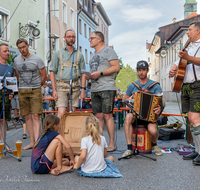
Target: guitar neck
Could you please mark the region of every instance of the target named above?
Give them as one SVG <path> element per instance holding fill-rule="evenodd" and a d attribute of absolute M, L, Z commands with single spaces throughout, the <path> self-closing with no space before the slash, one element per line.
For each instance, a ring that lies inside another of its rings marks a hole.
<path fill-rule="evenodd" d="M 191 41 L 191 38 L 189 38 L 186 42 L 184 46 L 182 51 L 186 51 L 185 50 L 189 45 Z"/>

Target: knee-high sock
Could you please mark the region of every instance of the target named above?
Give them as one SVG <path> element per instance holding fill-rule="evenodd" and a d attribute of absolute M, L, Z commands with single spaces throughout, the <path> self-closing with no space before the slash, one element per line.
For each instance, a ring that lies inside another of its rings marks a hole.
<path fill-rule="evenodd" d="M 195 152 L 199 153 L 199 152 L 200 140 L 199 142 L 200 138 L 200 135 L 197 136 L 194 135 L 194 132 L 191 132 L 195 145 Z M 199 136 L 199 138 L 197 137 Z"/>

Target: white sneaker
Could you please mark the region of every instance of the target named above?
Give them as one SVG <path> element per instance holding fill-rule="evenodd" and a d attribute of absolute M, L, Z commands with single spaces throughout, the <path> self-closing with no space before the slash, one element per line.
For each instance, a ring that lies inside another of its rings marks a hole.
<path fill-rule="evenodd" d="M 159 147 L 157 146 L 159 145 L 156 145 L 152 147 L 152 148 L 157 156 L 162 156 L 163 154 Z"/>
<path fill-rule="evenodd" d="M 123 153 L 122 157 L 125 157 L 128 159 L 129 158 L 130 158 L 132 157 L 127 155 L 132 155 L 133 154 L 133 150 L 127 150 Z M 128 157 L 126 157 L 126 156 L 127 156 Z"/>

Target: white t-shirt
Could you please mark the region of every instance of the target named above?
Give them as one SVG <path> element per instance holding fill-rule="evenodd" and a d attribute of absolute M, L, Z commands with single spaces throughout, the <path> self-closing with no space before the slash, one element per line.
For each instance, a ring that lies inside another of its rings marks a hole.
<path fill-rule="evenodd" d="M 188 64 L 186 68 L 185 74 L 184 78 L 183 83 L 193 83 L 195 80 L 193 69 L 193 64 Z M 196 56 L 194 57 L 200 57 L 200 49 L 198 50 L 199 47 L 200 47 L 200 39 L 193 43 L 190 43 L 189 47 L 185 50 L 187 50 L 189 55 L 192 56 L 196 55 L 194 54 L 197 52 Z M 200 66 L 194 65 L 195 70 L 197 79 L 199 82 L 200 78 Z M 178 65 L 180 60 L 181 59 L 178 59 L 175 64 Z M 196 51 L 199 50 L 197 51 L 199 52 Z"/>
<path fill-rule="evenodd" d="M 106 167 L 107 166 L 105 161 L 104 160 L 104 149 L 108 147 L 106 142 L 105 137 L 100 135 L 101 139 L 101 145 L 97 145 L 96 143 L 92 143 L 92 138 L 93 137 L 89 136 L 82 138 L 81 143 L 81 150 L 83 149 L 87 149 L 87 153 L 86 158 L 82 166 L 81 165 L 81 170 L 86 173 L 94 173 L 99 172 L 105 169 Z"/>

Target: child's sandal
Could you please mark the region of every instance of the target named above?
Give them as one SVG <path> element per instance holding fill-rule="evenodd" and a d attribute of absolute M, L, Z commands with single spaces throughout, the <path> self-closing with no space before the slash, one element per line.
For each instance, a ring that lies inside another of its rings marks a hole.
<path fill-rule="evenodd" d="M 23 139 L 27 139 L 27 134 L 23 134 Z"/>

